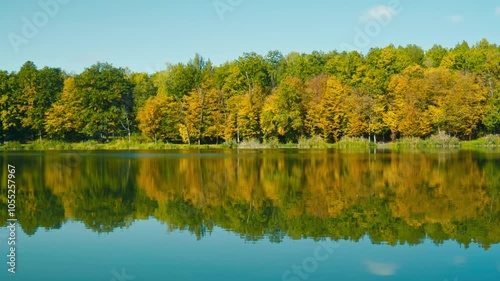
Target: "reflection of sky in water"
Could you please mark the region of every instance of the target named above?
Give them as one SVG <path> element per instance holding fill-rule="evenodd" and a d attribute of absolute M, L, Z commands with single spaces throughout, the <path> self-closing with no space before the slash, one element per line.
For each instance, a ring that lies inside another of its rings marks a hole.
<path fill-rule="evenodd" d="M 136 221 L 129 229 L 118 229 L 108 234 L 100 234 L 87 230 L 80 222 L 69 222 L 59 230 L 44 231 L 40 229 L 34 236 L 28 237 L 18 229 L 18 273 L 14 276 L 8 275 L 6 265 L 0 273 L 0 279 L 19 280 L 99 280 L 108 281 L 115 277 L 113 273 L 125 273 L 130 276 L 135 276 L 135 280 L 205 280 L 281 280 L 283 273 L 296 265 L 300 265 L 308 257 L 312 257 L 318 244 L 311 239 L 301 240 L 284 239 L 282 243 L 277 244 L 262 240 L 255 242 L 246 242 L 236 234 L 215 227 L 214 232 L 198 241 L 195 236 L 186 231 L 175 231 L 169 234 L 165 225 L 152 219 L 144 221 Z M 438 246 L 427 240 L 416 246 L 404 246 L 373 245 L 369 239 L 365 238 L 358 242 L 340 240 L 339 245 L 325 261 L 318 261 L 317 269 L 309 274 L 308 280 L 379 280 L 383 278 L 389 280 L 458 280 L 463 281 L 500 280 L 500 245 L 494 245 L 487 251 L 474 245 L 466 249 L 451 241 Z M 3 254 L 7 251 L 5 239 L 1 239 L 0 249 Z M 3 227 L 0 233 L 5 238 L 8 232 Z M 296 275 L 290 275 L 288 280 L 297 281 Z"/>
<path fill-rule="evenodd" d="M 395 274 L 397 269 L 398 269 L 398 265 L 394 263 L 385 263 L 369 261 L 366 264 L 369 272 L 375 275 L 382 276 L 391 276 Z"/>
<path fill-rule="evenodd" d="M 467 263 L 467 258 L 464 256 L 456 256 L 454 259 L 455 264 L 459 265 Z"/>

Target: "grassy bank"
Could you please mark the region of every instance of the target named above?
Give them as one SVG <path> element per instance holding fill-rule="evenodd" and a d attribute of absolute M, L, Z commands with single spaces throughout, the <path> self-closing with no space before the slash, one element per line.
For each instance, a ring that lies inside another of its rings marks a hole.
<path fill-rule="evenodd" d="M 426 139 L 417 138 L 413 137 L 405 137 L 398 140 L 392 144 L 392 148 L 397 150 L 402 149 L 462 149 L 485 148 L 500 148 L 500 135 L 488 135 L 484 137 L 474 140 L 468 141 L 460 141 L 458 138 L 443 134 L 437 134 L 439 135 L 434 135 Z"/>
<path fill-rule="evenodd" d="M 34 142 L 26 144 L 22 144 L 18 142 L 9 142 L 0 146 L 0 151 L 27 150 L 37 151 L 50 150 L 159 150 L 182 149 L 264 149 L 287 148 L 322 149 L 333 148 L 347 150 L 365 150 L 375 148 L 387 148 L 396 150 L 407 149 L 451 149 L 496 148 L 500 148 L 500 135 L 489 135 L 476 140 L 468 141 L 460 141 L 456 138 L 445 135 L 436 135 L 425 139 L 409 137 L 402 138 L 390 144 L 376 144 L 364 138 L 351 138 L 345 137 L 335 143 L 329 143 L 320 137 L 316 136 L 309 138 L 300 138 L 297 143 L 290 143 L 284 144 L 280 143 L 276 140 L 269 140 L 261 142 L 257 139 L 252 139 L 244 140 L 239 143 L 233 140 L 227 142 L 222 144 L 191 144 L 155 143 L 137 139 L 132 139 L 130 142 L 126 139 L 119 139 L 106 143 L 99 143 L 96 141 L 90 141 L 75 143 L 47 140 Z"/>
<path fill-rule="evenodd" d="M 321 137 L 313 137 L 311 138 L 303 138 L 299 139 L 298 143 L 291 143 L 283 144 L 274 139 L 261 142 L 257 139 L 252 139 L 244 140 L 239 143 L 233 140 L 227 142 L 222 144 L 191 144 L 155 143 L 134 139 L 129 142 L 127 139 L 120 139 L 105 143 L 99 143 L 96 141 L 90 141 L 75 143 L 48 140 L 36 141 L 26 144 L 22 144 L 18 142 L 9 142 L 0 146 L 0 151 L 27 150 L 35 151 L 52 150 L 158 150 L 181 149 L 263 149 L 286 148 L 340 148 L 344 149 L 349 148 L 369 148 L 370 144 L 367 139 L 357 138 L 344 138 L 340 141 L 334 144 L 325 142 Z"/>
<path fill-rule="evenodd" d="M 474 140 L 461 142 L 461 146 L 464 148 L 500 148 L 500 135 L 487 135 L 487 136 Z"/>
<path fill-rule="evenodd" d="M 437 134 L 439 135 L 434 135 L 426 139 L 423 139 L 415 137 L 404 137 L 400 139 L 393 143 L 393 148 L 396 149 L 419 148 L 421 149 L 440 148 L 460 148 L 461 144 L 459 139 L 445 134 Z"/>
<path fill-rule="evenodd" d="M 26 144 L 21 144 L 17 142 L 10 142 L 0 146 L 0 150 L 34 150 L 38 151 L 45 150 L 156 150 L 179 149 L 197 149 L 220 148 L 228 148 L 227 145 L 191 145 L 187 144 L 153 143 L 133 141 L 129 142 L 123 139 L 124 140 L 117 140 L 107 143 L 99 143 L 95 141 L 91 141 L 76 143 L 72 143 L 56 141 L 37 141 Z"/>

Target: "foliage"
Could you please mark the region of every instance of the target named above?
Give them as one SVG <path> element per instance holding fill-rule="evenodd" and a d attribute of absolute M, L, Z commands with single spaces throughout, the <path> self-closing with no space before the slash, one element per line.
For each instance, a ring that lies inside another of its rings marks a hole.
<path fill-rule="evenodd" d="M 385 141 L 408 137 L 426 138 L 444 132 L 462 140 L 471 140 L 489 134 L 500 134 L 500 47 L 484 39 L 474 45 L 463 42 L 450 49 L 437 45 L 426 51 L 414 45 L 373 48 L 365 55 L 358 52 L 319 52 L 282 54 L 278 51 L 271 51 L 264 56 L 253 52 L 246 53 L 232 61 L 216 66 L 198 54 L 186 63 L 167 64 L 166 69 L 153 74 L 136 73 L 104 63 L 94 64 L 79 74 L 69 75 L 56 68 L 37 68 L 33 62 L 28 61 L 16 72 L 0 71 L 0 142 L 9 141 L 32 142 L 45 136 L 52 140 L 73 142 L 93 140 L 104 143 L 127 136 L 130 143 L 134 134 L 141 134 L 149 140 L 205 144 L 216 144 L 233 139 L 237 142 L 254 138 L 262 142 L 272 139 L 284 144 L 319 136 L 329 143 L 339 142 L 343 137 L 357 137 Z"/>
<path fill-rule="evenodd" d="M 458 138 L 448 135 L 443 132 L 438 133 L 440 134 L 433 135 L 426 139 L 422 139 L 417 137 L 403 137 L 393 144 L 395 148 L 455 148 L 460 147 L 460 142 Z"/>
<path fill-rule="evenodd" d="M 303 137 L 299 138 L 298 143 L 298 147 L 301 148 L 325 148 L 329 147 L 328 143 L 320 136 L 312 136 L 311 138 L 307 138 Z"/>

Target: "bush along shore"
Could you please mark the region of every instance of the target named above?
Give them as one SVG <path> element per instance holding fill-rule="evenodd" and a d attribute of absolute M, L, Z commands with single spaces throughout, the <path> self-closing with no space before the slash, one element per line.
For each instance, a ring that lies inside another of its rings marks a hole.
<path fill-rule="evenodd" d="M 310 149 L 333 149 L 350 150 L 389 149 L 397 150 L 418 149 L 462 149 L 485 148 L 500 148 L 500 135 L 488 135 L 475 140 L 467 141 L 461 141 L 455 137 L 443 134 L 433 135 L 427 138 L 404 137 L 393 142 L 383 142 L 375 143 L 366 138 L 343 137 L 337 142 L 333 143 L 329 143 L 319 136 L 314 136 L 310 138 L 300 138 L 298 143 L 280 143 L 275 139 L 261 141 L 255 138 L 244 140 L 238 143 L 235 139 L 219 144 L 192 144 L 153 142 L 147 141 L 140 138 L 124 138 L 116 139 L 106 143 L 99 143 L 95 141 L 77 142 L 73 143 L 60 141 L 44 140 L 27 143 L 11 142 L 7 142 L 0 146 L 0 151 L 18 151 L 27 150 L 36 151 L 59 150 L 162 150 L 185 149 L 276 149 L 287 148 Z"/>

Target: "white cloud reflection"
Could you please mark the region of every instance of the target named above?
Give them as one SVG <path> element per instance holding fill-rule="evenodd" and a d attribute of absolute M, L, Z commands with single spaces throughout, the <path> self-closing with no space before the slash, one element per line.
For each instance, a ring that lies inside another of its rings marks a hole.
<path fill-rule="evenodd" d="M 464 256 L 455 256 L 454 259 L 454 263 L 458 265 L 461 265 L 467 263 L 467 258 Z"/>
<path fill-rule="evenodd" d="M 385 263 L 369 261 L 367 263 L 366 261 L 367 268 L 370 273 L 374 275 L 381 276 L 390 276 L 394 275 L 399 267 L 397 264 L 393 263 Z"/>

